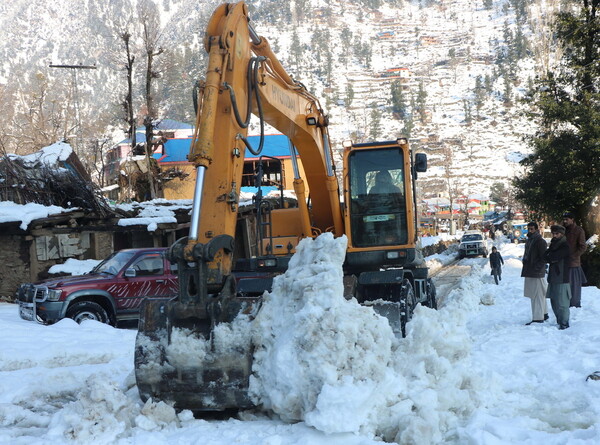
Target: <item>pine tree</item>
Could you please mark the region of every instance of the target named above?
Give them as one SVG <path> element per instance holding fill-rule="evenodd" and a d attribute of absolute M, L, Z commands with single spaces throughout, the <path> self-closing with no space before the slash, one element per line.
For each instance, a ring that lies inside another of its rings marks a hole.
<path fill-rule="evenodd" d="M 486 74 L 484 80 L 484 84 L 485 92 L 488 94 L 486 95 L 491 95 L 493 92 L 493 82 L 492 77 L 488 74 Z"/>
<path fill-rule="evenodd" d="M 391 85 L 391 92 L 392 112 L 397 113 L 400 117 L 404 117 L 406 110 L 406 104 L 404 99 L 404 95 L 402 89 L 402 85 L 400 80 L 395 80 Z"/>
<path fill-rule="evenodd" d="M 349 81 L 346 87 L 346 93 L 345 106 L 349 108 L 354 100 L 355 94 L 352 84 Z"/>
<path fill-rule="evenodd" d="M 482 76 L 480 75 L 476 77 L 476 81 L 474 91 L 474 103 L 476 110 L 476 114 L 478 121 L 481 117 L 481 110 L 483 106 L 485 99 L 485 91 L 483 83 Z"/>
<path fill-rule="evenodd" d="M 470 101 L 466 99 L 463 99 L 463 108 L 465 117 L 464 120 L 467 125 L 470 125 L 472 121 L 472 107 Z"/>
<path fill-rule="evenodd" d="M 419 114 L 420 119 L 421 123 L 426 123 L 426 103 L 427 93 L 424 88 L 423 82 L 420 82 L 418 91 L 416 99 L 416 107 Z"/>
<path fill-rule="evenodd" d="M 536 88 L 529 93 L 528 100 L 533 107 L 532 118 L 539 122 L 539 130 L 530 140 L 534 152 L 521 162 L 527 169 L 526 175 L 513 181 L 517 189 L 517 199 L 526 204 L 530 209 L 555 218 L 568 209 L 576 212 L 588 234 L 593 233 L 593 227 L 585 220 L 591 204 L 600 189 L 600 95 L 598 91 L 600 78 L 600 22 L 597 11 L 600 4 L 600 0 L 582 0 L 579 13 L 565 12 L 558 14 L 555 29 L 557 38 L 565 49 L 558 71 L 548 73 L 535 83 Z"/>
<path fill-rule="evenodd" d="M 382 118 L 382 112 L 378 109 L 376 104 L 372 104 L 373 108 L 371 110 L 370 115 L 370 119 L 369 138 L 372 140 L 379 140 L 382 128 L 381 120 Z"/>

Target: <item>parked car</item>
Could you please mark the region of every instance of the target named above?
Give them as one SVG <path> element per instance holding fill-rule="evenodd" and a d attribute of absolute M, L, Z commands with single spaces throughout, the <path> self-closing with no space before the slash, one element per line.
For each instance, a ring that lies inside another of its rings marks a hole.
<path fill-rule="evenodd" d="M 21 318 L 47 324 L 53 323 L 64 318 L 71 318 L 78 322 L 89 319 L 115 325 L 118 321 L 138 318 L 142 299 L 149 297 L 168 298 L 177 296 L 178 288 L 176 265 L 171 265 L 165 256 L 167 248 L 142 248 L 121 250 L 112 254 L 86 275 L 53 278 L 37 283 L 22 284 L 18 289 L 17 298 Z"/>
<path fill-rule="evenodd" d="M 482 255 L 487 258 L 488 253 L 487 240 L 481 232 L 473 230 L 465 232 L 462 237 L 460 241 L 459 248 L 459 258 Z"/>

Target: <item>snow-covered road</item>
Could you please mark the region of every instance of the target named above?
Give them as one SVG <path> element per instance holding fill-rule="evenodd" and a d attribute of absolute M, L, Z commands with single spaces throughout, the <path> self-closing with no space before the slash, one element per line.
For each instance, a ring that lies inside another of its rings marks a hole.
<path fill-rule="evenodd" d="M 289 424 L 260 413 L 243 413 L 240 419 L 216 420 L 194 419 L 188 411 L 177 414 L 163 403 L 140 403 L 133 376 L 133 353 L 136 331 L 117 329 L 91 321 L 78 325 L 67 319 L 48 327 L 20 320 L 14 304 L 0 303 L 0 444 L 54 444 L 69 443 L 100 444 L 224 444 L 269 445 L 308 444 L 381 444 L 375 434 L 395 434 L 392 439 L 402 443 L 511 444 L 600 444 L 600 381 L 586 381 L 586 375 L 600 369 L 600 289 L 584 287 L 582 308 L 571 311 L 571 329 L 558 331 L 552 311 L 548 323 L 524 326 L 530 319 L 530 301 L 522 297 L 521 257 L 524 245 L 501 244 L 500 249 L 506 263 L 501 284 L 493 285 L 488 268 L 479 258 L 460 262 L 473 265 L 471 272 L 455 289 L 450 291 L 438 311 L 419 307 L 409 326 L 409 336 L 390 348 L 386 373 L 359 381 L 340 379 L 340 383 L 324 385 L 308 421 Z M 356 413 L 352 420 L 357 432 L 322 432 L 334 425 L 336 402 L 339 412 Z M 362 400 L 366 391 L 376 389 L 367 400 Z M 352 324 L 344 322 L 339 331 L 350 329 Z"/>

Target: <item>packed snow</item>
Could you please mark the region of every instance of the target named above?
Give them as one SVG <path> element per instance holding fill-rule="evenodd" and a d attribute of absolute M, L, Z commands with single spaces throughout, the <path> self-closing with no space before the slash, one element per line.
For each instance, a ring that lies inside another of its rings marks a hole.
<path fill-rule="evenodd" d="M 28 225 L 33 221 L 37 219 L 46 218 L 49 216 L 71 211 L 76 209 L 67 209 L 57 206 L 47 206 L 35 203 L 17 204 L 11 201 L 0 201 L 0 223 L 11 222 L 21 222 L 19 227 L 23 230 L 27 230 Z"/>
<path fill-rule="evenodd" d="M 252 396 L 268 410 L 247 411 L 231 419 L 195 419 L 189 411 L 178 412 L 162 401 L 141 402 L 133 376 L 134 330 L 119 329 L 88 320 L 79 325 L 68 318 L 48 327 L 20 320 L 15 304 L 0 303 L 0 317 L 4 334 L 0 342 L 0 444 L 107 444 L 158 443 L 265 444 L 376 444 L 383 440 L 398 443 L 544 444 L 600 443 L 600 382 L 585 377 L 600 369 L 600 289 L 584 287 L 581 308 L 571 310 L 571 329 L 559 332 L 552 312 L 548 323 L 525 326 L 531 316 L 530 301 L 522 296 L 523 280 L 520 275 L 523 246 L 496 241 L 506 263 L 500 285 L 493 284 L 486 258 L 463 259 L 460 263 L 471 266 L 471 272 L 439 304 L 438 311 L 418 306 L 405 339 L 396 338 L 383 318 L 343 295 L 341 267 L 346 240 L 326 235 L 302 242 L 288 272 L 277 279 L 255 321 L 241 320 L 240 325 L 251 325 L 251 331 L 224 325 L 219 334 L 224 349 L 242 334 L 256 343 Z"/>
<path fill-rule="evenodd" d="M 7 154 L 8 157 L 13 160 L 18 159 L 22 161 L 24 165 L 30 168 L 35 168 L 44 165 L 52 167 L 57 166 L 58 163 L 66 161 L 73 152 L 73 150 L 69 143 L 62 142 L 57 142 L 45 147 L 38 151 L 28 155 L 21 156 L 13 154 Z"/>
<path fill-rule="evenodd" d="M 87 259 L 89 260 L 77 260 L 72 258 L 68 258 L 64 263 L 55 265 L 50 267 L 48 271 L 49 274 L 60 274 L 81 275 L 85 274 L 89 272 L 96 266 L 100 264 L 101 260 Z"/>

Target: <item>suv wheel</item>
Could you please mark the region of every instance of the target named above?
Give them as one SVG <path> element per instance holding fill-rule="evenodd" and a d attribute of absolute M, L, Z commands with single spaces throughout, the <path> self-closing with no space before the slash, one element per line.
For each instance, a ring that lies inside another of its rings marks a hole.
<path fill-rule="evenodd" d="M 97 303 L 90 301 L 81 301 L 75 303 L 68 308 L 66 315 L 67 317 L 72 319 L 78 323 L 80 323 L 85 320 L 95 320 L 104 323 L 109 323 L 109 318 L 105 309 Z"/>

